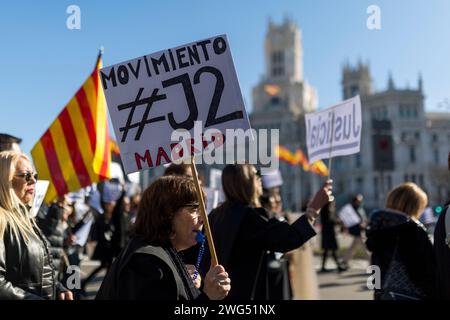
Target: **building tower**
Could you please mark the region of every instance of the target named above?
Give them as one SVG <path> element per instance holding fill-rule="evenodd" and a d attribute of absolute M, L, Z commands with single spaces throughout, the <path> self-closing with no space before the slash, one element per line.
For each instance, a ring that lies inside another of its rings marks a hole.
<path fill-rule="evenodd" d="M 361 96 L 369 96 L 372 92 L 372 80 L 370 76 L 369 64 L 362 64 L 360 61 L 356 67 L 351 67 L 348 63 L 344 65 L 343 72 L 342 84 L 343 90 L 343 100 L 348 99 L 353 97 L 359 94 Z"/>
<path fill-rule="evenodd" d="M 299 82 L 303 80 L 303 52 L 301 38 L 301 33 L 295 23 L 287 19 L 280 25 L 275 25 L 270 19 L 269 26 L 265 41 L 265 52 L 266 74 L 268 77 L 277 82 Z"/>

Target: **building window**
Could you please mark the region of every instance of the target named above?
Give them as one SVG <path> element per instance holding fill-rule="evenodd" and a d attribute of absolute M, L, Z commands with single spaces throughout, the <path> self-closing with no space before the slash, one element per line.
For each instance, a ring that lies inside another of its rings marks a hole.
<path fill-rule="evenodd" d="M 404 118 L 405 116 L 405 112 L 404 107 L 405 106 L 401 105 L 399 107 L 399 114 L 400 118 Z"/>
<path fill-rule="evenodd" d="M 406 132 L 402 132 L 401 135 L 401 141 L 404 142 L 405 142 L 407 137 L 407 133 Z"/>
<path fill-rule="evenodd" d="M 353 86 L 352 85 L 350 89 L 351 93 L 351 97 L 353 97 L 359 94 L 359 90 L 358 86 L 354 85 Z"/>
<path fill-rule="evenodd" d="M 272 54 L 272 64 L 276 65 L 277 63 L 278 65 L 280 55 L 278 54 L 281 52 L 277 51 L 274 51 Z"/>
<path fill-rule="evenodd" d="M 411 176 L 411 181 L 414 183 L 416 183 L 416 176 L 417 175 L 413 174 Z"/>
<path fill-rule="evenodd" d="M 374 197 L 377 201 L 379 198 L 379 194 L 378 179 L 377 177 L 374 177 L 373 184 L 374 182 Z"/>
<path fill-rule="evenodd" d="M 438 141 L 438 135 L 435 133 L 433 133 L 432 136 L 432 141 L 433 143 L 437 143 Z"/>
<path fill-rule="evenodd" d="M 409 149 L 409 155 L 410 161 L 411 163 L 415 163 L 416 161 L 416 155 L 415 148 L 414 146 L 410 146 Z"/>
<path fill-rule="evenodd" d="M 387 178 L 387 190 L 391 190 L 392 186 L 392 179 L 391 175 L 388 175 Z"/>
<path fill-rule="evenodd" d="M 284 52 L 282 51 L 274 51 L 271 58 L 272 60 L 272 75 L 275 76 L 280 76 L 284 74 Z"/>
<path fill-rule="evenodd" d="M 407 112 L 406 110 L 406 116 L 408 119 L 413 117 L 413 110 L 411 109 L 414 109 L 410 106 L 407 106 L 406 108 Z"/>
<path fill-rule="evenodd" d="M 360 168 L 362 164 L 361 158 L 361 154 L 359 153 L 357 153 L 355 157 L 355 166 L 358 168 Z"/>
<path fill-rule="evenodd" d="M 408 182 L 409 181 L 409 177 L 408 174 L 405 174 L 404 177 L 404 182 Z"/>
<path fill-rule="evenodd" d="M 280 103 L 280 98 L 277 96 L 275 96 L 271 98 L 271 105 L 279 105 Z"/>
<path fill-rule="evenodd" d="M 434 162 L 435 164 L 439 164 L 439 149 L 437 148 L 435 148 L 433 153 L 434 157 Z"/>
<path fill-rule="evenodd" d="M 418 118 L 418 115 L 417 108 L 418 107 L 414 106 L 412 108 L 413 117 L 416 118 Z"/>
<path fill-rule="evenodd" d="M 356 180 L 356 188 L 355 192 L 357 193 L 361 193 L 364 194 L 364 190 L 363 179 L 362 177 L 358 177 Z"/>
<path fill-rule="evenodd" d="M 416 140 L 420 140 L 420 132 L 415 132 L 415 138 Z"/>
<path fill-rule="evenodd" d="M 423 189 L 424 185 L 424 178 L 422 174 L 420 174 L 419 177 L 419 184 Z"/>

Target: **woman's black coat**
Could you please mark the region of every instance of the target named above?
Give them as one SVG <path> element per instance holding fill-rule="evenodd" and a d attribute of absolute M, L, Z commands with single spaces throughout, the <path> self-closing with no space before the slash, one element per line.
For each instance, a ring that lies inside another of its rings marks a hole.
<path fill-rule="evenodd" d="M 314 229 L 305 216 L 300 217 L 296 222 L 291 225 L 284 221 L 265 218 L 267 212 L 257 212 L 266 209 L 258 208 L 258 209 L 240 204 L 234 204 L 223 210 L 219 208 L 212 211 L 209 216 L 209 221 L 211 228 L 219 263 L 224 266 L 231 280 L 231 289 L 227 299 L 246 299 L 267 300 L 270 295 L 268 291 L 267 251 L 280 252 L 287 252 L 299 247 L 316 234 Z M 209 268 L 209 251 L 207 248 L 202 269 L 203 275 Z"/>
<path fill-rule="evenodd" d="M 435 286 L 436 282 L 435 277 L 435 262 L 432 244 L 423 226 L 409 218 L 403 213 L 393 210 L 385 209 L 374 212 L 371 216 L 371 220 L 366 232 L 367 238 L 366 243 L 368 250 L 372 252 L 371 260 L 371 264 L 379 266 L 381 273 L 381 283 L 383 284 L 386 274 L 393 257 L 395 249 L 397 248 L 398 257 L 403 264 L 408 273 L 410 279 L 426 296 L 429 299 L 435 298 L 436 294 Z M 375 295 L 375 299 L 382 293 L 377 289 Z"/>
<path fill-rule="evenodd" d="M 48 244 L 38 228 L 35 228 L 38 237 L 30 235 L 30 239 L 27 244 L 22 237 L 18 240 L 13 234 L 9 226 L 7 227 L 3 237 L 0 241 L 0 300 L 31 300 L 52 299 L 56 298 L 57 293 L 67 291 L 60 283 L 55 280 L 55 273 L 50 254 Z"/>
<path fill-rule="evenodd" d="M 447 235 L 445 225 L 445 221 L 446 215 L 450 215 L 450 209 L 446 207 L 440 215 L 437 223 L 435 228 L 434 239 L 434 248 L 437 267 L 436 273 L 437 279 L 437 294 L 439 299 L 443 299 L 450 300 L 450 246 L 445 242 Z"/>
<path fill-rule="evenodd" d="M 108 271 L 97 295 L 95 300 L 165 300 L 169 301 L 184 300 L 189 300 L 189 296 L 186 292 L 187 289 L 182 278 L 184 275 L 180 274 L 173 260 L 167 252 L 162 247 L 149 245 L 148 243 L 136 239 L 132 239 L 126 248 L 121 252 Z M 198 292 L 198 299 L 208 299 L 203 293 Z M 188 281 L 193 281 L 189 277 Z"/>

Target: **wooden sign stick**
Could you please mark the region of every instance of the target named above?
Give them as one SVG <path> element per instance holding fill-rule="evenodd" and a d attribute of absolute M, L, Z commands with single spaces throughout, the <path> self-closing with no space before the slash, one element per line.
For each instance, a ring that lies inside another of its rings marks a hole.
<path fill-rule="evenodd" d="M 216 253 L 212 235 L 208 219 L 205 208 L 205 205 L 201 189 L 199 182 L 197 169 L 195 163 L 193 156 L 190 164 L 193 177 L 195 186 L 196 186 L 197 194 L 200 206 L 200 211 L 203 221 L 209 248 L 211 255 L 212 265 L 213 267 L 218 265 L 218 261 Z"/>

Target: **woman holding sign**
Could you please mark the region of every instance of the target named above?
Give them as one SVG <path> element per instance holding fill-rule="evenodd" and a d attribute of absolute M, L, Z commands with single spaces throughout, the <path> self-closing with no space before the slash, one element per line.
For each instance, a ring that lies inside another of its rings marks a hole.
<path fill-rule="evenodd" d="M 254 166 L 248 164 L 242 165 L 226 165 L 223 171 L 222 178 L 223 189 L 227 201 L 210 213 L 209 219 L 219 260 L 225 267 L 233 281 L 233 287 L 228 295 L 228 299 L 248 299 L 267 300 L 269 296 L 267 285 L 267 251 L 286 252 L 299 247 L 316 234 L 312 224 L 318 216 L 321 208 L 330 200 L 331 192 L 331 179 L 327 182 L 313 198 L 309 204 L 306 214 L 291 225 L 286 222 L 275 219 L 268 220 L 266 210 L 260 207 L 259 198 L 262 194 L 261 179 Z"/>
<path fill-rule="evenodd" d="M 73 300 L 73 295 L 59 283 L 55 281 L 55 273 L 47 242 L 35 222 L 30 216 L 30 204 L 33 199 L 37 178 L 30 161 L 24 154 L 13 151 L 0 152 L 0 280 L 0 300 L 39 300 L 48 299 Z"/>
<path fill-rule="evenodd" d="M 95 299 L 106 300 L 189 300 L 206 299 L 217 300 L 225 298 L 230 289 L 230 280 L 223 267 L 219 265 L 210 269 L 204 279 L 203 292 L 196 288 L 179 252 L 193 246 L 197 243 L 197 234 L 201 231 L 203 224 L 198 211 L 197 195 L 194 183 L 191 178 L 180 176 L 165 176 L 155 181 L 143 194 L 133 231 L 132 239 L 115 261 L 109 270 Z"/>

